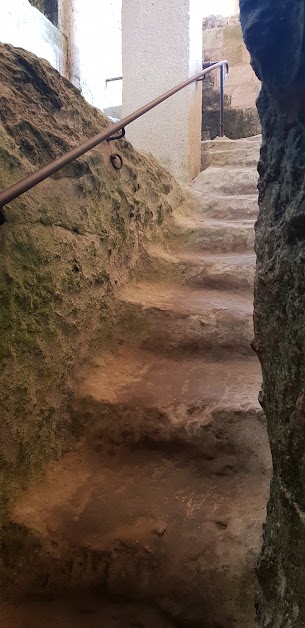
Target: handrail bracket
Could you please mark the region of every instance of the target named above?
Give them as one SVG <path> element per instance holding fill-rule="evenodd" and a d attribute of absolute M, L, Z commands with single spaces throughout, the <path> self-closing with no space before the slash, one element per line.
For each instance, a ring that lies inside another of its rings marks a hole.
<path fill-rule="evenodd" d="M 107 142 L 118 140 L 119 140 L 125 137 L 126 133 L 125 128 L 123 127 L 120 134 L 114 135 L 106 139 Z"/>

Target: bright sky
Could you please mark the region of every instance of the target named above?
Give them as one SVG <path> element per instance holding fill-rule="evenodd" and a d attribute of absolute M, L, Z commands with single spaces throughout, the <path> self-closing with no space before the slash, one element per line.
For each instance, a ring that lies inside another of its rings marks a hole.
<path fill-rule="evenodd" d="M 228 16 L 234 14 L 234 10 L 235 4 L 234 0 L 201 0 L 203 7 L 203 16 L 207 16 L 213 14 L 215 15 L 220 14 Z"/>

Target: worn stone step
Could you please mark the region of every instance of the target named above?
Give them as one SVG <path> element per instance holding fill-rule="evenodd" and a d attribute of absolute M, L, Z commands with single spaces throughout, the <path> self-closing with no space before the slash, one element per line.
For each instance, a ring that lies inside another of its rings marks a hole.
<path fill-rule="evenodd" d="M 249 220 L 249 219 L 256 220 L 258 213 L 258 194 L 236 195 L 224 195 L 204 194 L 193 188 L 191 197 L 196 208 L 207 217 L 215 219 L 232 221 Z"/>
<path fill-rule="evenodd" d="M 148 448 L 143 444 L 132 449 L 108 447 L 96 437 L 91 448 L 85 444 L 52 465 L 43 481 L 36 480 L 35 485 L 21 496 L 15 507 L 12 518 L 17 525 L 30 531 L 27 547 L 27 556 L 31 555 L 32 596 L 37 598 L 46 589 L 49 597 L 67 590 L 94 590 L 99 597 L 105 593 L 149 604 L 180 625 L 205 626 L 207 607 L 217 626 L 248 625 L 249 616 L 254 618 L 253 596 L 255 584 L 254 565 L 259 548 L 268 490 L 266 455 L 266 438 L 261 421 L 245 417 L 242 412 L 223 425 L 220 416 L 210 426 L 204 425 L 207 442 L 206 455 L 173 445 L 165 451 Z M 227 433 L 235 433 L 236 443 L 227 440 Z M 89 613 L 81 625 L 91 626 Z M 245 576 L 248 586 L 243 590 Z M 242 589 L 243 604 L 240 599 Z"/>
<path fill-rule="evenodd" d="M 258 401 L 258 395 L 261 383 L 261 369 L 256 356 L 242 356 L 232 353 L 227 360 L 216 360 L 190 354 L 176 355 L 160 354 L 127 345 L 120 345 L 115 351 L 97 354 L 84 368 L 78 382 L 72 415 L 83 418 L 87 437 L 102 441 L 120 446 L 124 445 L 133 446 L 143 443 L 167 449 L 178 443 L 183 447 L 192 447 L 203 455 L 209 454 L 212 446 L 217 451 L 218 445 L 214 431 L 221 428 L 224 440 L 232 448 L 237 438 L 236 421 L 242 421 L 244 428 L 247 421 L 263 422 L 263 416 Z M 246 449 L 256 454 L 256 444 L 249 442 L 246 430 L 238 438 L 240 444 L 238 448 L 240 455 Z M 232 432 L 232 420 L 235 427 Z"/>
<path fill-rule="evenodd" d="M 256 136 L 245 138 L 241 138 L 234 140 L 229 138 L 223 137 L 224 138 L 218 137 L 213 140 L 206 140 L 201 143 L 203 150 L 207 150 L 212 152 L 222 150 L 229 150 L 234 151 L 240 149 L 250 149 L 255 148 L 259 150 L 262 142 L 262 138 L 261 134 Z"/>
<path fill-rule="evenodd" d="M 222 361 L 189 354 L 179 355 L 159 354 L 127 345 L 119 345 L 115 350 L 97 354 L 84 368 L 78 382 L 73 410 L 74 415 L 83 416 L 87 436 L 99 434 L 98 439 L 110 443 L 133 446 L 142 442 L 166 449 L 174 444 L 193 448 L 203 455 L 210 453 L 212 446 L 217 451 L 218 445 L 214 430 L 221 428 L 224 440 L 231 447 L 236 445 L 236 422 L 263 421 L 263 416 L 258 401 L 258 395 L 261 383 L 261 370 L 257 357 L 232 354 Z M 246 449 L 256 454 L 256 444 L 248 442 L 248 436 L 246 430 L 239 437 L 238 455 Z M 234 428 L 232 432 L 232 419 Z"/>
<path fill-rule="evenodd" d="M 255 137 L 236 140 L 231 140 L 227 138 L 217 138 L 213 140 L 201 141 L 201 169 L 203 170 L 210 166 L 218 167 L 229 166 L 236 166 L 257 168 L 257 164 L 259 159 L 261 143 L 261 136 L 255 136 Z"/>
<path fill-rule="evenodd" d="M 143 277 L 154 279 L 156 275 L 165 280 L 171 279 L 188 285 L 192 287 L 203 288 L 209 288 L 221 290 L 235 289 L 253 291 L 256 258 L 253 252 L 230 254 L 206 254 L 198 252 L 182 252 L 180 249 L 168 251 L 157 245 L 150 244 L 146 249 L 145 266 L 145 271 Z"/>
<path fill-rule="evenodd" d="M 189 249 L 206 253 L 225 253 L 244 252 L 254 249 L 254 220 L 249 220 L 231 221 L 208 218 L 197 213 L 196 215 L 189 215 L 175 214 L 174 222 L 177 228 L 173 242 L 173 248 Z M 175 239 L 177 243 L 175 246 Z"/>
<path fill-rule="evenodd" d="M 207 146 L 203 146 L 201 156 L 201 169 L 204 170 L 210 166 L 215 167 L 233 166 L 257 168 L 259 157 L 259 149 L 255 146 L 245 148 L 225 149 L 214 150 Z"/>
<path fill-rule="evenodd" d="M 225 352 L 238 352 L 244 354 L 252 354 L 251 343 L 253 335 L 252 295 L 236 292 L 202 289 L 196 289 L 183 285 L 164 283 L 150 283 L 141 282 L 125 287 L 117 293 L 119 305 L 119 325 L 123 339 L 127 335 L 134 338 L 134 342 L 157 352 L 179 351 L 183 350 L 204 351 L 216 356 L 221 355 Z"/>
<path fill-rule="evenodd" d="M 226 194 L 231 195 L 245 195 L 257 193 L 258 174 L 254 168 L 228 167 L 217 168 L 209 166 L 206 170 L 203 171 L 194 179 L 192 187 L 196 190 L 205 194 L 217 194 L 222 195 Z"/>
<path fill-rule="evenodd" d="M 15 522 L 39 534 L 39 540 L 34 553 L 36 558 L 45 540 L 50 541 L 47 567 L 33 578 L 32 595 L 38 597 L 44 580 L 48 577 L 48 593 L 52 595 L 55 579 L 61 581 L 61 590 L 69 587 L 95 589 L 97 594 L 120 595 L 125 598 L 149 603 L 181 625 L 205 625 L 207 605 L 216 623 L 223 626 L 250 625 L 244 622 L 254 615 L 253 597 L 255 585 L 254 566 L 260 543 L 260 529 L 265 516 L 265 504 L 268 492 L 266 474 L 247 471 L 247 463 L 240 465 L 234 452 L 226 450 L 216 462 L 212 451 L 207 459 L 195 458 L 188 462 L 182 453 L 161 456 L 143 449 L 129 452 L 123 450 L 112 456 L 99 452 L 78 451 L 74 455 L 66 456 L 50 472 L 43 485 L 37 483 L 37 491 L 26 494 L 27 502 L 20 503 L 14 512 Z M 243 605 L 239 603 L 245 576 L 248 586 L 243 592 Z M 90 625 L 85 614 L 85 626 Z M 163 624 L 154 623 L 155 628 Z M 257 443 L 258 450 L 263 444 Z M 214 470 L 209 473 L 207 467 Z"/>
<path fill-rule="evenodd" d="M 258 434 L 250 439 L 249 426 L 257 421 L 259 433 L 265 422 L 258 401 L 258 395 L 261 383 L 261 369 L 256 356 L 237 356 L 225 361 L 206 360 L 203 356 L 183 355 L 167 356 L 121 344 L 115 351 L 96 355 L 84 369 L 77 386 L 73 410 L 73 414 L 84 427 L 86 435 L 90 442 L 103 442 L 117 446 L 145 446 L 167 451 L 174 447 L 183 448 L 189 457 L 191 451 L 209 457 L 212 453 L 217 465 L 224 449 L 234 450 L 237 457 L 248 461 L 250 451 L 254 463 L 260 455 L 257 449 Z M 217 436 L 220 431 L 222 435 L 220 443 Z"/>
<path fill-rule="evenodd" d="M 59 592 L 53 595 L 29 596 L 30 599 L 19 600 L 13 604 L 4 604 L 0 609 L 0 624 L 2 628 L 51 628 L 135 628 L 135 626 L 149 628 L 175 628 L 175 624 L 161 612 L 149 605 L 141 602 L 129 602 L 119 598 L 115 599 L 103 598 L 102 594 L 86 593 L 82 592 L 63 594 Z"/>
<path fill-rule="evenodd" d="M 187 408 L 197 406 L 202 409 L 206 420 L 208 413 L 226 408 L 259 410 L 258 395 L 261 382 L 261 371 L 259 361 L 255 355 L 243 356 L 233 353 L 224 360 L 205 359 L 204 355 L 183 354 L 175 355 L 154 352 L 123 344 L 113 350 L 94 357 L 90 362 L 82 379 L 82 384 L 78 386 L 78 396 L 90 395 L 98 401 L 144 408 L 158 408 L 168 412 L 169 421 L 174 408 L 185 407 L 185 416 L 179 420 L 180 427 L 187 433 L 193 420 L 187 413 Z M 178 427 L 175 421 L 174 430 Z M 165 430 L 170 428 L 163 425 Z"/>

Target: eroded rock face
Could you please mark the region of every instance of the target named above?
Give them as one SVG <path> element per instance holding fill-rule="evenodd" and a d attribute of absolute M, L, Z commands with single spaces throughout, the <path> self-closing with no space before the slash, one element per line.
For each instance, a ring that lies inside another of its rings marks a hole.
<path fill-rule="evenodd" d="M 257 269 L 255 295 L 255 342 L 263 373 L 262 404 L 266 414 L 274 469 L 263 548 L 258 566 L 259 593 L 257 607 L 257 625 L 261 628 L 302 628 L 305 624 L 305 406 L 304 400 L 305 380 L 305 155 L 304 76 L 304 2 L 240 0 L 241 17 L 246 43 L 252 56 L 252 63 L 263 83 L 258 105 L 263 131 L 263 143 L 259 168 L 260 211 L 256 229 Z"/>
<path fill-rule="evenodd" d="M 9 205 L 5 210 L 6 222 L 0 229 L 0 370 L 1 374 L 0 433 L 0 525 L 4 521 L 8 501 L 19 487 L 51 458 L 60 454 L 75 430 L 66 411 L 70 382 L 93 342 L 103 344 L 115 332 L 112 304 L 113 289 L 126 281 L 136 269 L 140 258 L 143 242 L 159 229 L 164 219 L 181 200 L 181 190 L 174 180 L 152 160 L 139 155 L 127 141 L 105 143 Z M 88 105 L 77 90 L 46 63 L 28 52 L 5 45 L 0 45 L 0 188 L 3 189 L 99 131 L 108 124 L 107 119 L 97 110 Z M 111 151 L 120 153 L 124 161 L 122 171 L 114 170 L 110 161 Z"/>
<path fill-rule="evenodd" d="M 256 2 L 252 0 L 240 0 L 240 17 L 246 44 L 252 56 L 253 66 L 260 80 L 264 81 L 270 88 L 282 88 L 293 85 L 299 73 L 303 50 L 304 19 L 305 11 L 304 2 L 300 0 L 279 0 L 260 0 Z"/>

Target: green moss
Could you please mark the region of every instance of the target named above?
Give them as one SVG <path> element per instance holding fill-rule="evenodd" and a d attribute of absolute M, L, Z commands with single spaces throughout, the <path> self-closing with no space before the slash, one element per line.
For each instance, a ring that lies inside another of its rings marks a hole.
<path fill-rule="evenodd" d="M 5 392 L 2 396 L 2 417 L 6 425 L 5 432 L 6 436 L 1 442 L 0 447 L 2 487 L 6 486 L 5 491 L 0 494 L 0 511 L 5 511 L 10 496 L 14 494 L 16 486 L 24 483 L 31 473 L 39 469 L 54 453 L 56 439 L 54 433 L 56 422 L 56 410 L 49 405 L 48 392 L 54 385 L 54 378 L 58 389 L 61 371 L 64 365 L 56 372 L 58 365 L 48 372 L 41 346 L 52 333 L 51 312 L 55 294 L 54 282 L 45 250 L 37 245 L 28 228 L 22 228 L 10 243 L 9 255 L 0 275 L 0 324 L 1 328 L 0 349 L 1 362 L 6 368 L 2 376 L 2 384 L 5 388 Z M 28 372 L 34 369 L 41 382 L 41 386 L 33 396 L 32 378 Z M 10 379 L 10 374 L 15 371 L 14 379 Z M 18 363 L 14 366 L 17 355 Z"/>
<path fill-rule="evenodd" d="M 124 218 L 117 210 L 113 215 L 113 222 L 115 226 L 117 232 L 123 241 L 125 241 L 127 237 L 127 230 Z"/>
<path fill-rule="evenodd" d="M 94 279 L 94 283 L 96 284 L 100 284 L 101 285 L 105 283 L 109 283 L 110 279 L 109 273 L 105 270 L 103 269 L 99 269 Z"/>
<path fill-rule="evenodd" d="M 156 230 L 170 206 L 163 196 L 171 191 L 176 206 L 183 194 L 175 181 L 152 160 L 142 157 L 124 142 L 124 168 L 118 174 L 108 167 L 109 156 L 107 147 L 101 148 L 62 173 L 57 179 L 53 177 L 7 207 L 7 223 L 1 228 L 0 265 L 0 358 L 1 381 L 0 500 L 0 526 L 6 522 L 10 503 L 31 478 L 36 478 L 51 460 L 61 455 L 62 449 L 72 446 L 78 433 L 68 412 L 71 389 L 86 356 L 134 332 L 137 339 L 143 332 L 138 321 L 123 320 L 119 329 L 121 311 L 116 313 L 112 288 L 133 273 L 135 256 L 141 255 L 141 243 Z M 0 184 L 4 187 L 33 171 L 33 162 L 43 164 L 62 152 L 67 143 L 72 146 L 80 143 L 83 137 L 96 134 L 108 123 L 101 113 L 87 104 L 76 90 L 46 63 L 23 51 L 0 45 L 0 80 L 4 85 L 8 100 L 3 108 L 0 130 Z M 63 116 L 56 119 L 56 135 L 54 129 L 54 116 L 59 110 Z"/>
<path fill-rule="evenodd" d="M 163 223 L 164 219 L 164 213 L 163 206 L 160 204 L 157 209 L 157 222 L 160 226 Z"/>
<path fill-rule="evenodd" d="M 8 150 L 4 147 L 0 145 L 0 168 L 3 173 L 4 170 L 13 171 L 20 166 L 20 161 Z"/>

